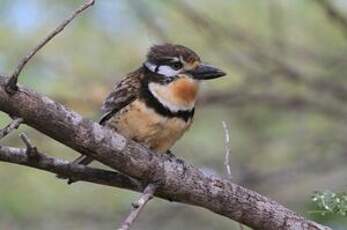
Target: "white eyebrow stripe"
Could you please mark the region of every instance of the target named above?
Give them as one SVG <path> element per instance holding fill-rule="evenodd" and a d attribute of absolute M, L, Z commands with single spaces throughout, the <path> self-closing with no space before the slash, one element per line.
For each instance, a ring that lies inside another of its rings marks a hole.
<path fill-rule="evenodd" d="M 149 62 L 145 62 L 145 64 L 144 64 L 151 72 L 155 73 L 156 71 L 157 65 L 155 65 Z"/>
<path fill-rule="evenodd" d="M 144 64 L 151 72 L 160 74 L 165 76 L 168 77 L 176 76 L 180 72 L 180 68 L 179 70 L 175 70 L 170 67 L 171 66 L 166 65 L 162 65 L 158 67 L 158 66 L 154 64 L 149 62 L 145 62 L 145 64 Z"/>
<path fill-rule="evenodd" d="M 162 74 L 160 75 L 164 75 L 168 77 L 176 76 L 178 73 L 179 75 L 180 69 L 179 70 L 175 70 L 171 68 L 172 67 L 165 65 L 161 65 L 163 66 L 159 66 L 157 73 Z"/>

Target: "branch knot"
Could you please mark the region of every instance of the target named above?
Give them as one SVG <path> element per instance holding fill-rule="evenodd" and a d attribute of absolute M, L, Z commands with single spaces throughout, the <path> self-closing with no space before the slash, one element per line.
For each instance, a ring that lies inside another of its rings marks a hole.
<path fill-rule="evenodd" d="M 26 155 L 27 155 L 29 160 L 38 161 L 41 159 L 41 156 L 36 146 L 33 145 L 28 137 L 23 133 L 21 133 L 20 136 L 22 140 L 26 146 Z"/>

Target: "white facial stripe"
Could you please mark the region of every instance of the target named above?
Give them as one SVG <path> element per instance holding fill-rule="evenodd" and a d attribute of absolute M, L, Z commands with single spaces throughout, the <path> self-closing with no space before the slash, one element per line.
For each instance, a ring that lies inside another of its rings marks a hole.
<path fill-rule="evenodd" d="M 171 77 L 176 75 L 181 71 L 179 70 L 175 70 L 170 67 L 171 66 L 164 65 L 160 65 L 162 66 L 159 66 L 157 73 L 161 74 L 162 75 L 166 75 L 164 76 Z"/>
<path fill-rule="evenodd" d="M 158 101 L 172 112 L 185 111 L 190 111 L 194 108 L 195 102 L 194 102 L 189 105 L 180 105 L 175 103 L 160 95 L 159 93 L 161 85 L 159 85 L 156 83 L 150 83 L 149 86 L 149 90 Z"/>
<path fill-rule="evenodd" d="M 155 73 L 156 71 L 156 69 L 157 65 L 155 65 L 149 62 L 145 62 L 145 64 L 144 64 L 151 72 Z"/>
<path fill-rule="evenodd" d="M 175 70 L 170 67 L 171 66 L 163 65 L 159 66 L 157 70 L 157 65 L 153 64 L 149 62 L 146 62 L 145 65 L 151 72 L 156 73 L 169 77 L 175 76 L 181 71 L 179 70 Z"/>

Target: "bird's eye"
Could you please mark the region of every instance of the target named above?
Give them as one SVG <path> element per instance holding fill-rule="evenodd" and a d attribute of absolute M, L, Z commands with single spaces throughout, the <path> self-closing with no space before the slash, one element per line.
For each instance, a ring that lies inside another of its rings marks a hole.
<path fill-rule="evenodd" d="M 176 70 L 183 68 L 181 67 L 183 66 L 181 62 L 175 62 L 171 64 L 171 67 Z"/>

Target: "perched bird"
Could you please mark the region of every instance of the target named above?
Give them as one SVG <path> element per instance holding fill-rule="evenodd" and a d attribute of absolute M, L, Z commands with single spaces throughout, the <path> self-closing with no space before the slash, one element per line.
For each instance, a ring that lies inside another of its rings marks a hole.
<path fill-rule="evenodd" d="M 135 71 L 130 73 L 116 84 L 105 100 L 102 109 L 103 114 L 99 123 L 112 129 L 124 136 L 146 146 L 155 152 L 160 153 L 170 153 L 170 149 L 191 125 L 200 82 L 202 80 L 214 79 L 225 75 L 225 73 L 217 68 L 210 65 L 204 64 L 200 61 L 200 57 L 196 53 L 190 49 L 181 45 L 169 44 L 164 44 L 151 47 L 142 66 Z M 72 163 L 88 165 L 93 159 L 87 156 L 82 155 Z"/>

